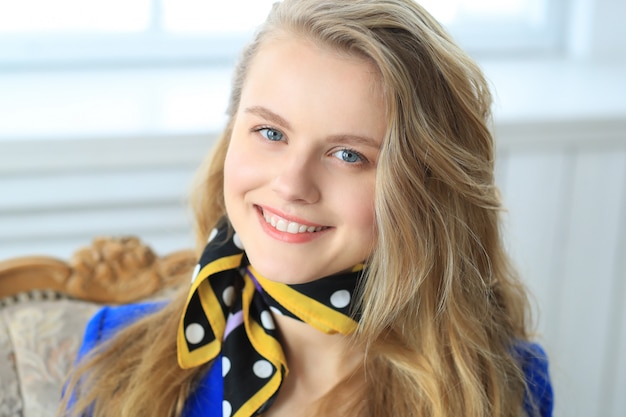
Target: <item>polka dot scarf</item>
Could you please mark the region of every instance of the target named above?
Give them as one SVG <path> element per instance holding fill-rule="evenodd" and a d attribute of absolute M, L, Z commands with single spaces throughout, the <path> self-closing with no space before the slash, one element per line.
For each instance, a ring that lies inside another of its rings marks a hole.
<path fill-rule="evenodd" d="M 351 272 L 324 278 L 305 284 L 289 285 L 273 282 L 259 275 L 248 262 L 237 234 L 232 234 L 227 221 L 222 221 L 219 229 L 214 230 L 194 272 L 192 284 L 180 325 L 177 339 L 179 364 L 183 368 L 195 367 L 221 357 L 222 372 L 224 384 L 223 416 L 246 417 L 257 415 L 267 410 L 274 400 L 284 378 L 288 372 L 286 360 L 279 341 L 272 314 L 282 314 L 307 323 L 325 333 L 351 334 L 356 329 L 357 323 L 349 313 L 352 296 L 362 270 L 362 265 L 357 266 Z"/>

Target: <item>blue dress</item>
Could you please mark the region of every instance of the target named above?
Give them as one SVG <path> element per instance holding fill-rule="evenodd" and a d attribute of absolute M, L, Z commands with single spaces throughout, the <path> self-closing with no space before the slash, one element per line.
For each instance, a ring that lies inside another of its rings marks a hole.
<path fill-rule="evenodd" d="M 163 303 L 146 303 L 144 304 L 133 304 L 115 307 L 104 307 L 91 319 L 86 329 L 84 340 L 79 352 L 79 358 L 82 357 L 99 343 L 111 337 L 121 328 L 160 308 Z M 541 347 L 536 344 L 523 344 L 518 348 L 529 389 L 525 401 L 526 410 L 531 410 L 531 401 L 535 403 L 542 417 L 552 417 L 553 403 L 553 392 L 549 377 L 547 356 Z M 221 360 L 217 359 L 213 363 L 209 371 L 197 386 L 195 390 L 188 399 L 182 417 L 222 417 L 222 402 L 223 394 Z"/>

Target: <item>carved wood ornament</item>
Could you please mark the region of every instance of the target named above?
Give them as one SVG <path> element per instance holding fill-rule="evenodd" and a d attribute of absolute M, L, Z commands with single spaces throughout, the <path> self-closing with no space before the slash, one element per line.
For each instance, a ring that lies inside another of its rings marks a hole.
<path fill-rule="evenodd" d="M 196 260 L 193 250 L 182 250 L 160 257 L 136 237 L 127 237 L 115 238 L 95 238 L 91 246 L 77 250 L 68 263 L 54 257 L 36 256 L 13 258 L 0 262 L 0 298 L 8 297 L 24 292 L 35 290 L 51 290 L 79 299 L 101 303 L 123 304 L 149 297 L 167 289 L 189 282 Z"/>

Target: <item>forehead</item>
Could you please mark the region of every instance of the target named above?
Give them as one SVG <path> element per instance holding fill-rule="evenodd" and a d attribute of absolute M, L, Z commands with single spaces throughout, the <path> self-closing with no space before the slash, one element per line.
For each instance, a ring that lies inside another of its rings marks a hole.
<path fill-rule="evenodd" d="M 251 62 L 249 72 L 261 62 L 267 63 L 268 60 L 279 58 L 284 60 L 279 64 L 284 66 L 290 62 L 294 63 L 304 60 L 309 60 L 313 57 L 336 72 L 341 72 L 341 66 L 350 71 L 356 76 L 366 76 L 370 85 L 376 89 L 380 88 L 380 82 L 381 78 L 379 70 L 372 60 L 360 53 L 348 51 L 331 46 L 306 36 L 284 31 L 278 31 L 268 34 L 261 43 L 257 52 Z"/>
<path fill-rule="evenodd" d="M 374 128 L 381 137 L 385 133 L 379 128 L 385 125 L 385 106 L 381 78 L 375 65 L 370 61 L 360 56 L 333 49 L 299 36 L 276 35 L 269 38 L 264 41 L 250 64 L 242 92 L 241 106 L 269 104 L 270 108 L 278 106 L 282 112 L 305 108 L 312 112 L 311 116 L 327 117 L 329 112 L 340 115 L 344 121 L 354 120 Z M 325 116 L 315 110 L 326 110 Z"/>

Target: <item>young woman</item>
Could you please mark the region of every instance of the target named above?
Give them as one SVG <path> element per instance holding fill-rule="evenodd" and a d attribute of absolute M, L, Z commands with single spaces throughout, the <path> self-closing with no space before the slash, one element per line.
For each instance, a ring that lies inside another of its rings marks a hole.
<path fill-rule="evenodd" d="M 277 4 L 236 68 L 228 114 L 230 119 L 206 167 L 200 171 L 200 186 L 194 195 L 201 255 L 191 286 L 169 303 L 105 308 L 90 323 L 81 354 L 83 358 L 68 385 L 60 414 L 103 416 L 435 416 L 549 416 L 552 408 L 552 394 L 544 352 L 529 340 L 527 299 L 503 249 L 499 226 L 500 201 L 494 182 L 493 140 L 488 127 L 491 97 L 481 72 L 426 11 L 410 0 L 287 0 Z"/>

